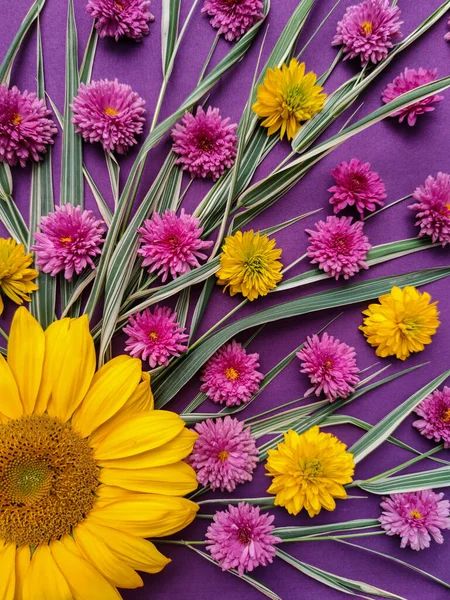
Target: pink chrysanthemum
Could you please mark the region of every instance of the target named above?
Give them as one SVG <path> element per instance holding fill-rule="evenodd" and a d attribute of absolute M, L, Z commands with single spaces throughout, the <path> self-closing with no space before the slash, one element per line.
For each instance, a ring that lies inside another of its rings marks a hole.
<path fill-rule="evenodd" d="M 307 374 L 313 386 L 307 391 L 306 395 L 314 392 L 317 397 L 323 392 L 331 403 L 338 398 L 347 398 L 354 390 L 359 381 L 358 370 L 356 362 L 356 353 L 353 347 L 349 346 L 325 332 L 320 339 L 316 334 L 308 338 L 302 349 L 296 355 L 301 361 L 301 372 Z"/>
<path fill-rule="evenodd" d="M 445 448 L 450 448 L 450 388 L 445 386 L 442 391 L 436 390 L 424 399 L 415 410 L 416 414 L 422 418 L 413 422 L 413 426 L 418 429 L 421 434 L 428 439 L 433 439 L 437 442 L 442 442 Z"/>
<path fill-rule="evenodd" d="M 101 253 L 100 246 L 103 242 L 103 234 L 106 230 L 103 221 L 97 220 L 92 212 L 70 204 L 66 204 L 56 207 L 55 211 L 42 218 L 39 227 L 41 231 L 34 234 L 36 242 L 31 248 L 36 254 L 36 264 L 44 272 L 54 276 L 63 271 L 65 279 L 71 280 L 74 273 L 79 274 L 88 266 L 95 268 L 93 258 Z"/>
<path fill-rule="evenodd" d="M 157 307 L 153 311 L 147 308 L 141 313 L 136 313 L 129 317 L 128 324 L 122 329 L 129 337 L 126 341 L 125 351 L 134 357 L 138 357 L 144 361 L 148 360 L 151 368 L 161 365 L 167 366 L 170 357 L 177 357 L 186 350 L 186 343 L 188 336 L 184 333 L 185 329 L 177 320 L 177 314 L 167 307 Z"/>
<path fill-rule="evenodd" d="M 437 77 L 437 69 L 431 70 L 420 68 L 418 70 L 405 68 L 405 70 L 388 85 L 382 94 L 382 99 L 384 103 L 388 103 L 403 94 L 425 84 L 435 81 Z M 418 116 L 425 113 L 434 111 L 436 109 L 431 105 L 443 101 L 443 96 L 435 94 L 417 102 L 392 114 L 391 117 L 399 117 L 400 123 L 407 119 L 409 126 L 414 126 Z"/>
<path fill-rule="evenodd" d="M 446 41 L 450 41 L 450 32 L 448 32 L 444 37 L 444 38 Z M 450 25 L 450 20 L 449 18 L 447 25 L 448 24 L 449 27 Z"/>
<path fill-rule="evenodd" d="M 403 22 L 399 20 L 401 12 L 398 7 L 392 7 L 389 0 L 366 0 L 347 9 L 344 16 L 337 26 L 337 31 L 332 43 L 334 45 L 342 45 L 347 58 L 360 57 L 362 66 L 370 62 L 376 64 L 387 56 L 389 49 L 393 47 L 393 42 L 402 37 L 399 30 Z"/>
<path fill-rule="evenodd" d="M 148 35 L 149 31 L 148 23 L 154 20 L 154 16 L 148 11 L 152 0 L 88 0 L 86 11 L 96 20 L 95 27 L 100 38 L 109 37 L 114 37 L 116 41 L 123 37 L 133 38 L 136 41 L 140 41 L 144 35 Z"/>
<path fill-rule="evenodd" d="M 162 275 L 162 281 L 166 282 L 169 272 L 173 278 L 190 271 L 192 267 L 200 267 L 198 259 L 205 259 L 206 255 L 199 251 L 208 248 L 212 245 L 213 241 L 202 241 L 200 237 L 204 229 L 199 226 L 199 219 L 188 214 L 182 209 L 179 217 L 173 210 L 168 210 L 160 216 L 156 211 L 151 218 L 144 221 L 143 226 L 137 230 L 141 235 L 140 241 L 141 245 L 137 253 L 144 258 L 142 267 L 150 266 L 149 272 L 158 271 L 158 275 Z"/>
<path fill-rule="evenodd" d="M 444 493 L 437 494 L 430 490 L 414 492 L 393 494 L 382 502 L 381 506 L 384 510 L 379 520 L 383 529 L 390 535 L 399 535 L 401 539 L 401 548 L 409 546 L 414 550 L 421 550 L 429 547 L 432 537 L 439 545 L 444 542 L 441 529 L 450 529 L 450 501 L 442 500 Z"/>
<path fill-rule="evenodd" d="M 101 142 L 106 151 L 115 151 L 121 154 L 125 154 L 129 148 L 137 143 L 136 136 L 142 133 L 145 120 L 144 100 L 128 85 L 120 83 L 115 79 L 114 81 L 104 80 L 94 81 L 86 85 L 82 83 L 71 107 L 74 114 L 73 123 L 77 125 L 77 132 L 83 136 L 84 140 L 92 143 Z"/>
<path fill-rule="evenodd" d="M 176 124 L 171 133 L 174 141 L 173 150 L 178 156 L 177 164 L 181 164 L 183 169 L 190 172 L 191 177 L 211 178 L 216 180 L 229 168 L 233 165 L 237 150 L 236 124 L 230 124 L 230 118 L 222 119 L 218 108 L 209 107 L 206 113 L 199 105 L 195 116 L 187 111 L 181 122 Z"/>
<path fill-rule="evenodd" d="M 241 576 L 245 572 L 250 572 L 258 566 L 265 566 L 273 561 L 275 554 L 275 544 L 280 543 L 282 540 L 272 534 L 274 516 L 266 513 L 260 514 L 260 506 L 253 506 L 242 502 L 235 507 L 229 505 L 228 510 L 216 512 L 212 524 L 208 527 L 206 535 L 207 549 L 214 560 L 218 561 L 223 571 L 236 568 Z"/>
<path fill-rule="evenodd" d="M 204 382 L 200 389 L 212 400 L 217 403 L 224 403 L 228 406 L 233 406 L 248 402 L 253 394 L 257 392 L 260 381 L 264 378 L 263 374 L 257 371 L 259 364 L 259 353 L 248 354 L 239 342 L 233 341 L 217 351 L 215 355 L 209 360 L 200 379 Z"/>
<path fill-rule="evenodd" d="M 337 280 L 341 275 L 345 279 L 349 279 L 361 269 L 367 269 L 366 256 L 371 247 L 363 231 L 363 222 L 359 221 L 352 224 L 352 217 L 342 217 L 330 216 L 324 221 L 320 221 L 315 224 L 316 230 L 306 230 L 310 237 L 307 253 L 312 260 L 312 264 L 318 264 L 320 269 Z"/>
<path fill-rule="evenodd" d="M 420 227 L 419 237 L 426 236 L 430 236 L 434 243 L 439 241 L 443 247 L 450 242 L 450 175 L 445 173 L 439 172 L 436 178 L 429 176 L 426 180 L 423 186 L 419 186 L 413 194 L 413 198 L 418 202 L 408 207 L 415 211 L 417 220 L 415 224 Z"/>
<path fill-rule="evenodd" d="M 262 0 L 205 0 L 202 11 L 212 17 L 210 22 L 213 27 L 218 29 L 218 34 L 224 34 L 225 39 L 229 41 L 238 40 L 256 23 L 264 17 Z"/>
<path fill-rule="evenodd" d="M 330 204 L 334 205 L 334 213 L 336 214 L 348 206 L 355 206 L 363 219 L 364 214 L 364 210 L 373 211 L 379 206 L 383 206 L 386 195 L 385 185 L 383 181 L 376 172 L 370 170 L 370 163 L 364 163 L 353 157 L 349 163 L 343 162 L 330 172 L 336 184 L 327 190 L 334 193 L 330 200 Z"/>
<path fill-rule="evenodd" d="M 58 132 L 54 122 L 49 118 L 50 112 L 46 107 L 44 101 L 38 98 L 36 94 L 25 91 L 21 93 L 15 85 L 10 89 L 5 85 L 0 85 L 0 162 L 5 162 L 14 167 L 19 162 L 23 168 L 29 160 L 40 161 L 49 144 L 53 144 L 53 136 Z"/>
<path fill-rule="evenodd" d="M 234 490 L 238 484 L 252 481 L 252 474 L 258 463 L 258 452 L 255 440 L 251 435 L 249 428 L 244 429 L 244 424 L 237 419 L 226 415 L 225 419 L 219 418 L 214 421 L 210 419 L 196 425 L 195 429 L 199 435 L 195 443 L 192 453 L 189 458 L 190 463 L 197 473 L 197 478 L 200 484 L 205 485 L 209 484 L 212 490 L 220 489 L 222 491 L 226 490 L 230 492 Z"/>

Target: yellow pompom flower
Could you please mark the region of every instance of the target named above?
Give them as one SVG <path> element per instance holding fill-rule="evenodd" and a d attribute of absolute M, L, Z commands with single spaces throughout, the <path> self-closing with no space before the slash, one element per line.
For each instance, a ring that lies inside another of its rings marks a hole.
<path fill-rule="evenodd" d="M 7 296 L 14 302 L 20 306 L 25 301 L 30 302 L 31 298 L 28 295 L 39 288 L 33 281 L 38 275 L 38 271 L 29 268 L 33 261 L 33 253 L 26 254 L 24 246 L 11 238 L 5 239 L 0 237 L 0 315 L 3 313 L 4 305 L 1 292 Z"/>
<path fill-rule="evenodd" d="M 281 270 L 283 265 L 278 260 L 281 256 L 282 250 L 275 247 L 276 241 L 251 230 L 244 233 L 240 231 L 233 235 L 226 238 L 220 258 L 220 268 L 216 274 L 219 285 L 225 285 L 224 291 L 229 287 L 231 296 L 240 293 L 251 301 L 261 296 L 267 295 L 269 291 L 275 288 L 277 284 L 282 278 Z"/>
<path fill-rule="evenodd" d="M 411 353 L 422 351 L 426 345 L 431 343 L 431 339 L 440 324 L 438 317 L 437 302 L 431 303 L 431 296 L 427 293 L 422 293 L 412 286 L 407 286 L 403 290 L 397 287 L 393 287 L 390 293 L 379 297 L 379 304 L 371 304 L 363 313 L 366 317 L 363 325 L 359 327 L 366 337 L 369 344 L 376 348 L 376 355 L 380 357 L 395 356 L 399 359 L 404 360 L 409 357 Z"/>
<path fill-rule="evenodd" d="M 273 477 L 272 483 L 267 492 L 276 495 L 275 505 L 285 507 L 289 513 L 296 515 L 305 507 L 310 517 L 319 514 L 322 508 L 332 512 L 336 507 L 335 498 L 345 499 L 347 495 L 344 485 L 351 482 L 354 471 L 354 464 L 353 455 L 346 451 L 347 446 L 332 434 L 320 432 L 318 426 L 314 426 L 306 432 L 300 435 L 296 431 L 290 430 L 284 434 L 284 442 L 279 444 L 276 449 L 268 450 L 268 457 L 266 467 L 269 476 Z"/>
<path fill-rule="evenodd" d="M 179 416 L 171 412 L 154 410 L 149 375 L 143 372 L 140 360 L 126 356 L 117 356 L 95 372 L 96 364 L 94 345 L 86 316 L 76 319 L 65 318 L 50 325 L 45 331 L 23 306 L 15 312 L 10 332 L 7 361 L 0 355 L 0 596 L 5 599 L 92 600 L 116 600 L 121 597 L 116 587 L 132 589 L 144 585 L 136 570 L 157 574 L 169 562 L 147 538 L 170 535 L 184 528 L 194 519 L 198 506 L 181 496 L 197 488 L 195 473 L 183 460 L 191 451 L 197 435 L 187 430 Z"/>
<path fill-rule="evenodd" d="M 268 69 L 263 84 L 258 87 L 256 103 L 252 107 L 254 112 L 263 119 L 262 125 L 268 128 L 268 136 L 280 130 L 280 139 L 283 139 L 286 132 L 288 140 L 294 138 L 300 128 L 301 123 L 309 119 L 322 109 L 327 95 L 320 92 L 324 89 L 316 84 L 317 76 L 312 72 L 305 73 L 305 63 L 298 63 L 297 59 L 293 58 L 288 65 L 283 64 L 281 69 L 277 66 L 273 69 Z"/>

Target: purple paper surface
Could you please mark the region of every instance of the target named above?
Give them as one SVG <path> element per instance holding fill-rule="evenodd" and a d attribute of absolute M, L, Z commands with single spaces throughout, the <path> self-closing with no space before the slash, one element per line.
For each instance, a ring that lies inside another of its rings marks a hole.
<path fill-rule="evenodd" d="M 308 238 L 303 229 L 313 226 L 314 220 L 332 213 L 327 190 L 333 183 L 329 171 L 342 161 L 355 157 L 370 162 L 386 183 L 388 204 L 411 193 L 430 174 L 450 171 L 450 93 L 444 92 L 445 99 L 433 113 L 420 117 L 414 129 L 391 118 L 354 137 L 319 163 L 297 186 L 251 224 L 256 229 L 273 225 L 313 209 L 322 208 L 322 212 L 275 235 L 283 253 L 282 261 L 287 265 L 305 252 Z M 447 278 L 425 288 L 439 304 L 441 325 L 430 347 L 404 362 L 377 358 L 358 330 L 364 305 L 352 305 L 327 330 L 355 348 L 361 370 L 379 361 L 379 367 L 392 363 L 388 374 L 428 361 L 428 365 L 354 401 L 344 412 L 374 424 L 405 399 L 449 367 L 450 327 L 450 282 Z M 386 559 L 334 542 L 284 544 L 283 549 L 305 562 L 337 574 L 376 585 L 411 600 L 427 597 L 431 600 L 448 599 L 449 591 L 424 577 Z M 173 559 L 171 564 L 158 576 L 143 575 L 145 588 L 121 593 L 126 600 L 163 599 L 256 599 L 262 596 L 244 582 L 220 570 L 187 548 L 159 543 L 159 548 Z M 99 40 L 92 79 L 117 77 L 120 82 L 128 83 L 147 101 L 147 134 L 162 82 L 160 41 L 161 3 L 155 0 L 151 9 L 157 19 L 150 26 L 150 35 L 140 43 Z M 379 107 L 382 89 L 405 68 L 437 68 L 441 77 L 450 74 L 450 46 L 442 39 L 448 29 L 443 18 L 433 28 L 389 66 L 333 128 L 334 133 L 359 105 L 358 119 Z M 161 112 L 161 119 L 169 115 L 180 105 L 194 87 L 216 33 L 200 10 L 200 2 L 182 43 Z M 67 9 L 65 0 L 48 0 L 40 18 L 47 92 L 62 113 L 64 105 L 65 28 Z M 268 325 L 249 347 L 260 354 L 261 370 L 265 372 L 340 312 L 333 310 Z M 262 39 L 262 31 L 242 62 L 229 71 L 212 91 L 208 102 L 237 123 L 248 95 Z M 278 559 L 271 565 L 252 574 L 285 600 L 321 598 L 337 600 L 345 596 L 304 576 Z M 421 552 L 399 549 L 399 538 L 382 536 L 350 540 L 399 558 L 450 583 L 449 566 L 450 532 L 445 532 L 445 543 Z M 293 518 L 282 509 L 274 509 L 276 526 L 321 524 L 360 518 L 378 518 L 380 498 L 353 489 L 352 494 L 368 498 L 339 501 L 335 512 L 321 514 L 312 521 L 304 512 Z M 373 245 L 414 237 L 418 233 L 406 201 L 368 221 L 365 230 Z M 300 374 L 298 361 L 294 361 L 258 398 L 243 414 L 247 417 L 301 396 L 309 386 L 306 376 Z M 450 264 L 450 249 L 432 249 L 374 267 L 352 281 L 356 281 Z M 330 44 L 338 20 L 351 1 L 343 1 L 302 55 L 308 69 L 320 74 L 329 67 L 337 51 Z M 357 466 L 355 478 L 363 479 L 382 472 L 413 457 L 410 453 L 385 443 Z M 11 83 L 22 89 L 35 90 L 35 27 L 25 40 L 13 68 Z M 1 1 L 0 58 L 4 56 L 32 0 Z M 269 54 L 298 0 L 277 0 L 272 3 L 263 59 Z M 406 35 L 440 5 L 439 0 L 399 1 L 404 23 L 401 30 Z M 84 145 L 84 160 L 107 201 L 112 204 L 109 180 L 101 147 Z M 248 305 L 238 313 L 238 318 L 271 305 L 332 287 L 331 281 L 284 293 Z M 138 197 L 141 201 L 171 147 L 169 135 L 150 153 Z M 200 329 L 204 332 L 240 301 L 216 289 Z M 28 221 L 31 168 L 13 168 L 14 199 Z M 395 433 L 398 438 L 424 452 L 435 446 L 411 427 L 414 417 L 410 415 Z M 334 4 L 334 0 L 318 0 L 302 34 L 300 48 L 307 41 Z M 85 0 L 74 0 L 81 60 L 93 20 L 85 13 Z M 252 483 L 239 487 L 234 497 L 264 496 L 269 483 L 261 464 Z M 329 93 L 359 69 L 358 60 L 341 64 L 325 86 Z M 286 142 L 278 144 L 257 174 L 257 179 L 268 174 L 290 150 Z M 192 211 L 212 184 L 203 181 L 192 184 L 183 206 Z M 55 200 L 59 197 L 61 137 L 59 133 L 53 152 Z M 168 408 L 179 410 L 197 393 L 199 382 L 195 379 Z M 333 432 L 350 445 L 358 439 L 362 431 L 350 426 L 333 427 Z M 200 520 L 182 534 L 182 539 L 202 540 L 208 521 Z M 120 157 L 122 185 L 136 154 L 136 149 L 124 158 Z M 7 330 L 15 307 L 8 301 L 0 322 Z M 230 45 L 221 39 L 213 59 L 213 65 L 225 55 Z M 94 198 L 86 185 L 86 207 L 96 210 Z M 294 275 L 310 268 L 305 260 L 289 274 Z M 115 353 L 123 353 L 123 338 L 115 341 Z M 192 2 L 182 1 L 182 20 L 186 15 Z M 437 465 L 423 460 L 414 471 Z M 215 406 L 210 402 L 204 411 L 215 412 Z"/>

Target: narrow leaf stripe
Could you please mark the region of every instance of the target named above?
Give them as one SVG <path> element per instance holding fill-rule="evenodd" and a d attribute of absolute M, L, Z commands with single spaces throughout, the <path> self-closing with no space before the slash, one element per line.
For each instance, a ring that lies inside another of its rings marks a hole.
<path fill-rule="evenodd" d="M 450 487 L 450 467 L 442 467 L 436 469 L 382 479 L 372 482 L 354 482 L 362 489 L 371 493 L 379 495 L 386 495 L 394 493 L 410 492 L 435 488 Z"/>

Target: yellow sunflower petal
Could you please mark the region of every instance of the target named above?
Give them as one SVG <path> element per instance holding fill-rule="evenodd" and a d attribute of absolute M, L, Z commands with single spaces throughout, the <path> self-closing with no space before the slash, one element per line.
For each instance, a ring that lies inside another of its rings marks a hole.
<path fill-rule="evenodd" d="M 4 545 L 0 552 L 0 600 L 14 600 L 16 576 L 15 571 L 15 566 L 16 544 L 12 542 Z"/>
<path fill-rule="evenodd" d="M 35 550 L 25 577 L 23 588 L 23 596 L 26 600 L 35 598 L 41 600 L 72 600 L 72 595 L 66 580 L 57 565 L 47 544 L 40 544 Z"/>
<path fill-rule="evenodd" d="M 15 572 L 16 578 L 16 582 L 14 600 L 27 600 L 23 593 L 23 589 L 25 578 L 29 565 L 30 565 L 31 555 L 29 546 L 21 546 L 16 549 Z"/>
<path fill-rule="evenodd" d="M 13 374 L 8 364 L 2 355 L 0 353 L 0 412 L 11 419 L 15 419 L 20 418 L 23 414 L 23 407 L 16 382 Z"/>

